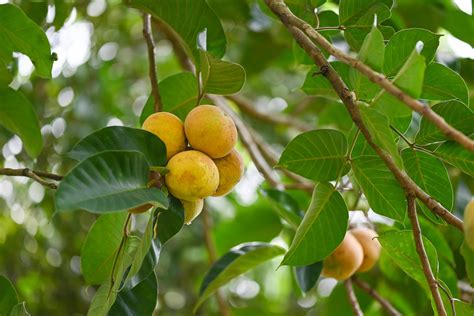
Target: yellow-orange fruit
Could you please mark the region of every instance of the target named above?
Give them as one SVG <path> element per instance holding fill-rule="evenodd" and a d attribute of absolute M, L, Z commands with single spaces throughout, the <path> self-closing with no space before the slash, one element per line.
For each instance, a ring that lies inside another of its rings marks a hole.
<path fill-rule="evenodd" d="M 167 158 L 168 160 L 176 154 L 185 150 L 186 146 L 186 140 L 184 130 L 184 126 L 181 120 L 173 114 L 168 112 L 159 112 L 151 115 L 144 121 L 142 128 L 156 135 L 164 142 L 166 146 Z"/>
<path fill-rule="evenodd" d="M 466 206 L 464 214 L 464 229 L 465 241 L 471 250 L 474 250 L 474 197 Z"/>
<path fill-rule="evenodd" d="M 244 167 L 243 160 L 241 156 L 237 150 L 233 149 L 229 154 L 221 158 L 213 160 L 219 171 L 219 185 L 216 192 L 212 196 L 221 196 L 226 194 L 230 192 L 233 188 L 240 180 L 242 176 L 244 171 Z"/>
<path fill-rule="evenodd" d="M 357 272 L 365 272 L 371 269 L 375 265 L 379 258 L 381 250 L 381 246 L 377 238 L 377 233 L 373 230 L 363 227 L 350 230 L 350 232 L 357 240 L 361 245 L 363 249 L 364 256 L 363 261 Z"/>
<path fill-rule="evenodd" d="M 184 123 L 186 137 L 193 148 L 202 152 L 214 159 L 223 157 L 230 153 L 237 141 L 237 131 L 233 120 L 229 117 L 220 109 L 215 106 L 207 105 L 200 105 L 193 109 L 187 116 Z"/>
<path fill-rule="evenodd" d="M 165 176 L 165 182 L 168 189 L 171 194 L 179 199 L 189 201 L 196 201 L 214 194 L 219 184 L 219 173 L 217 167 L 210 157 L 199 151 L 192 150 L 179 153 L 172 157 L 167 164 L 167 168 L 169 171 Z"/>
<path fill-rule="evenodd" d="M 181 200 L 181 202 L 183 206 L 185 214 L 185 218 L 184 222 L 188 225 L 200 214 L 203 209 L 204 201 L 203 199 L 198 199 L 200 200 L 189 202 L 191 201 Z"/>
<path fill-rule="evenodd" d="M 355 237 L 351 233 L 346 233 L 345 237 L 341 244 L 324 260 L 321 275 L 325 277 L 335 278 L 337 280 L 341 281 L 349 278 L 358 270 L 362 263 L 363 259 L 363 251 L 362 247 Z"/>

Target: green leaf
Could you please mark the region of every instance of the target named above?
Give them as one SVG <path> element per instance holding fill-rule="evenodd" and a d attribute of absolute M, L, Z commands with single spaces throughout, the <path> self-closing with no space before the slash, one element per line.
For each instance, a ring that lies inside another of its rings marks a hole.
<path fill-rule="evenodd" d="M 0 315 L 9 315 L 11 311 L 18 302 L 18 297 L 15 289 L 12 283 L 4 276 L 0 274 Z"/>
<path fill-rule="evenodd" d="M 290 226 L 296 229 L 301 222 L 303 215 L 297 201 L 290 195 L 287 192 L 274 189 L 261 189 L 260 191 L 263 196 L 267 197 L 276 213 L 282 218 L 290 224 Z"/>
<path fill-rule="evenodd" d="M 21 302 L 14 306 L 9 315 L 10 316 L 30 316 L 30 312 L 29 314 L 26 308 L 26 304 L 25 302 Z"/>
<path fill-rule="evenodd" d="M 118 295 L 114 305 L 110 308 L 110 315 L 118 316 L 143 315 L 152 315 L 156 305 L 158 289 L 158 285 L 155 273 L 153 272 L 144 280 L 129 290 L 122 290 Z"/>
<path fill-rule="evenodd" d="M 300 287 L 304 292 L 308 292 L 313 288 L 317 281 L 319 277 L 322 270 L 323 265 L 322 261 L 309 265 L 295 268 L 295 271 L 298 283 Z"/>
<path fill-rule="evenodd" d="M 196 77 L 191 72 L 183 72 L 168 77 L 162 80 L 159 85 L 160 94 L 163 106 L 163 111 L 170 112 L 176 115 L 181 119 L 184 120 L 188 113 L 197 105 L 199 93 L 197 81 Z M 140 125 L 144 122 L 147 117 L 154 113 L 154 100 L 151 94 L 145 105 L 140 116 Z"/>
<path fill-rule="evenodd" d="M 352 160 L 352 167 L 355 178 L 365 195 L 371 208 L 377 213 L 396 220 L 400 222 L 404 222 L 406 211 L 406 202 L 405 193 L 391 172 L 384 163 L 378 156 L 362 156 Z"/>
<path fill-rule="evenodd" d="M 166 210 L 166 208 L 158 208 L 154 226 L 156 227 L 157 237 L 163 246 L 169 239 L 170 239 L 180 231 L 183 226 L 184 222 L 184 209 L 182 203 L 176 198 L 169 196 L 169 205 Z"/>
<path fill-rule="evenodd" d="M 278 165 L 288 170 L 312 180 L 319 181 L 334 180 L 346 173 L 347 169 L 345 171 L 347 148 L 347 141 L 344 134 L 335 130 L 315 130 L 309 132 L 303 133 L 294 138 L 286 147 L 281 156 Z"/>
<path fill-rule="evenodd" d="M 470 281 L 470 285 L 474 285 L 474 251 L 471 250 L 465 242 L 464 241 L 460 249 L 460 252 L 464 259 L 467 275 Z"/>
<path fill-rule="evenodd" d="M 83 276 L 88 284 L 100 284 L 105 282 L 111 276 L 112 266 L 122 240 L 124 228 L 127 216 L 127 213 L 122 213 L 104 214 L 97 219 L 90 229 L 85 240 L 81 253 L 81 268 Z"/>
<path fill-rule="evenodd" d="M 432 110 L 445 119 L 446 122 L 459 131 L 467 135 L 474 133 L 474 112 L 461 102 L 454 100 L 433 105 Z M 422 118 L 419 131 L 416 136 L 416 143 L 421 144 L 427 144 L 447 140 L 449 139 L 439 130 L 437 126 L 423 117 Z"/>
<path fill-rule="evenodd" d="M 436 34 L 424 29 L 416 28 L 412 28 L 410 29 L 404 29 L 396 33 L 390 40 L 387 45 L 385 50 L 384 69 L 384 73 L 388 76 L 393 76 L 401 69 L 405 62 L 409 57 L 417 43 L 421 40 L 424 44 L 421 54 L 425 57 L 426 63 L 429 63 L 433 58 L 439 44 L 439 38 L 441 35 Z"/>
<path fill-rule="evenodd" d="M 238 64 L 221 60 L 213 56 L 208 52 L 200 50 L 201 70 L 202 91 L 213 94 L 226 95 L 235 94 L 241 90 L 245 82 L 245 71 L 243 67 Z"/>
<path fill-rule="evenodd" d="M 422 99 L 444 101 L 453 99 L 457 99 L 465 104 L 469 104 L 469 97 L 467 85 L 459 74 L 453 70 L 441 64 L 433 62 L 426 67 L 424 78 L 423 89 L 421 96 Z"/>
<path fill-rule="evenodd" d="M 456 142 L 452 141 L 449 141 L 444 143 L 439 147 L 435 150 L 434 155 L 441 158 L 448 163 L 456 167 L 465 173 L 473 177 L 474 177 L 474 153 L 465 149 L 465 148 Z"/>
<path fill-rule="evenodd" d="M 376 27 L 372 27 L 372 29 L 365 39 L 359 52 L 358 59 L 372 68 L 377 71 L 381 71 L 383 66 L 384 50 L 385 47 L 382 33 Z M 357 95 L 360 99 L 371 99 L 379 90 L 378 85 L 374 84 L 365 76 L 361 74 L 358 70 L 351 68 L 350 71 L 350 77 L 351 83 L 354 88 Z"/>
<path fill-rule="evenodd" d="M 416 250 L 412 230 L 405 230 L 403 231 L 390 231 L 380 234 L 379 238 L 383 251 L 409 276 L 418 282 L 424 289 L 428 290 L 428 285 L 422 269 L 421 262 Z M 437 278 L 438 272 L 438 259 L 436 249 L 430 241 L 425 237 L 423 237 L 423 241 L 431 268 L 436 279 Z"/>
<path fill-rule="evenodd" d="M 162 0 L 158 1 L 152 0 L 126 0 L 126 3 L 131 6 L 147 12 L 151 14 L 155 17 L 163 21 L 175 31 L 180 37 L 184 43 L 186 49 L 191 57 L 194 57 L 195 60 L 199 60 L 198 41 L 198 37 L 201 32 L 205 32 L 206 36 L 205 49 L 220 59 L 224 55 L 226 48 L 226 37 L 220 21 L 215 13 L 208 5 L 205 0 Z"/>
<path fill-rule="evenodd" d="M 428 238 L 436 247 L 440 260 L 444 260 L 445 262 L 449 263 L 447 266 L 455 267 L 455 261 L 453 251 L 450 246 L 444 232 L 440 230 L 439 226 L 427 220 L 422 217 L 419 217 L 420 226 L 424 236 Z"/>
<path fill-rule="evenodd" d="M 472 35 L 474 32 L 474 21 L 472 16 L 458 9 L 452 9 L 450 10 L 446 10 L 445 17 L 443 26 L 447 30 L 454 36 L 463 41 L 474 47 L 474 40 Z"/>
<path fill-rule="evenodd" d="M 3 45 L 0 45 L 0 55 L 11 57 L 13 52 L 19 52 L 29 56 L 36 69 L 39 76 L 47 78 L 51 78 L 51 73 L 53 61 L 51 54 L 49 42 L 45 34 L 42 29 L 26 16 L 24 12 L 16 6 L 9 4 L 4 4 L 0 6 L 0 41 Z M 7 63 L 11 60 L 2 60 Z"/>
<path fill-rule="evenodd" d="M 23 94 L 8 87 L 4 88 L 0 87 L 0 124 L 13 133 L 17 134 L 22 139 L 26 152 L 33 158 L 37 157 L 42 150 L 43 142 L 37 117 L 30 102 Z M 4 5 L 0 5 L 1 8 Z"/>
<path fill-rule="evenodd" d="M 7 63 L 6 63 L 0 59 L 0 86 L 8 86 L 13 79 L 13 75 L 12 74 L 7 66 Z"/>
<path fill-rule="evenodd" d="M 343 198 L 330 183 L 318 183 L 314 189 L 311 203 L 297 231 L 289 249 L 284 258 L 281 264 L 283 265 L 300 266 L 312 264 L 322 260 L 328 256 L 342 241 L 346 233 L 348 222 L 348 210 Z"/>
<path fill-rule="evenodd" d="M 338 96 L 328 79 L 322 75 L 318 74 L 319 68 L 314 67 L 308 72 L 302 87 L 301 87 L 304 92 L 309 95 L 324 96 L 338 100 L 340 100 Z M 349 66 L 339 61 L 334 61 L 336 62 L 331 62 L 331 65 L 349 87 L 350 90 L 353 87 L 350 85 L 349 74 L 350 70 Z"/>
<path fill-rule="evenodd" d="M 167 209 L 168 203 L 163 192 L 155 188 L 148 188 L 149 166 L 145 157 L 140 152 L 112 151 L 106 151 L 90 157 L 82 161 L 69 172 L 60 183 L 55 195 L 56 212 L 65 212 L 83 209 L 95 213 L 103 213 L 123 211 L 148 203 Z"/>
<path fill-rule="evenodd" d="M 266 243 L 253 242 L 242 244 L 233 248 L 227 253 L 213 264 L 209 271 L 207 272 L 201 285 L 199 298 L 194 308 L 194 312 L 196 312 L 200 305 L 213 293 L 220 287 L 226 284 L 231 280 L 240 275 L 273 258 L 282 255 L 285 251 L 280 247 Z"/>
<path fill-rule="evenodd" d="M 393 84 L 399 88 L 404 92 L 415 99 L 420 97 L 422 91 L 423 79 L 425 71 L 425 60 L 424 56 L 419 54 L 414 48 L 411 54 L 406 61 L 393 80 Z M 394 96 L 382 89 L 373 101 L 372 106 L 389 117 L 390 118 L 411 116 L 412 110 L 404 103 Z"/>
<path fill-rule="evenodd" d="M 150 166 L 164 166 L 166 163 L 166 146 L 157 136 L 145 130 L 119 126 L 111 126 L 99 130 L 87 136 L 79 141 L 67 155 L 77 161 L 81 161 L 86 159 L 101 152 L 108 151 L 137 151 L 143 154 L 146 158 Z"/>
<path fill-rule="evenodd" d="M 448 173 L 443 163 L 435 157 L 425 152 L 408 148 L 407 148 L 402 151 L 402 156 L 407 173 L 410 177 L 419 187 L 436 200 L 448 210 L 452 210 L 454 199 L 453 189 L 451 183 Z M 438 223 L 443 223 L 443 220 L 432 213 L 423 203 L 419 205 L 427 217 Z"/>
<path fill-rule="evenodd" d="M 399 154 L 395 139 L 391 130 L 389 121 L 387 117 L 371 107 L 361 106 L 360 109 L 361 116 L 364 123 L 372 136 L 374 143 L 389 153 L 395 161 L 399 167 L 402 167 L 403 165 L 401 158 Z"/>

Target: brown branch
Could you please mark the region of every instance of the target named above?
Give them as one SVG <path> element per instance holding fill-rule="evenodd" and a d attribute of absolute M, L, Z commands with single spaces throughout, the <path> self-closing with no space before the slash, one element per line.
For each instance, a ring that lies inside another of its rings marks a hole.
<path fill-rule="evenodd" d="M 64 177 L 58 175 L 39 171 L 35 171 L 28 168 L 20 169 L 0 168 L 0 175 L 11 176 L 17 176 L 28 177 L 41 184 L 52 189 L 57 189 L 57 184 L 44 179 L 49 179 L 59 181 Z"/>
<path fill-rule="evenodd" d="M 362 290 L 372 297 L 380 304 L 382 308 L 384 308 L 389 315 L 394 316 L 400 316 L 402 315 L 389 301 L 384 298 L 374 289 L 367 283 L 354 276 L 352 278 L 353 283 L 359 287 Z"/>
<path fill-rule="evenodd" d="M 217 254 L 216 247 L 212 238 L 211 233 L 211 229 L 212 225 L 210 215 L 206 205 L 205 205 L 202 212 L 201 216 L 203 224 L 204 238 L 206 247 L 208 254 L 209 265 L 212 266 L 217 259 Z M 229 316 L 230 314 L 229 310 L 222 293 L 218 290 L 215 295 L 218 303 L 220 315 L 223 316 Z"/>
<path fill-rule="evenodd" d="M 154 101 L 154 111 L 159 113 L 162 109 L 162 102 L 161 97 L 159 92 L 158 81 L 156 70 L 155 57 L 155 45 L 152 34 L 151 27 L 151 17 L 149 14 L 143 13 L 143 35 L 145 39 L 147 45 L 147 49 L 149 66 L 149 74 L 151 86 L 152 93 Z"/>
<path fill-rule="evenodd" d="M 338 59 L 356 69 L 363 74 L 370 80 L 381 87 L 393 96 L 397 98 L 409 107 L 423 116 L 437 126 L 443 133 L 447 137 L 457 142 L 470 151 L 474 153 L 474 141 L 450 125 L 439 115 L 428 106 L 409 96 L 396 86 L 388 79 L 384 75 L 373 70 L 359 60 L 348 55 L 335 47 L 310 25 L 304 21 L 293 15 L 286 5 L 282 0 L 265 0 L 268 6 L 278 15 L 287 26 L 294 26 L 301 30 L 310 38 L 325 50 Z"/>
<path fill-rule="evenodd" d="M 239 108 L 241 110 L 250 116 L 260 120 L 261 121 L 274 124 L 278 124 L 294 128 L 300 131 L 304 132 L 309 131 L 314 129 L 313 127 L 306 123 L 302 121 L 291 116 L 282 115 L 276 114 L 268 114 L 257 110 L 254 105 L 247 99 L 241 96 L 234 95 L 225 97 L 230 100 L 236 104 Z"/>
<path fill-rule="evenodd" d="M 279 16 L 281 20 L 299 44 L 313 60 L 320 69 L 322 75 L 327 78 L 343 102 L 353 121 L 362 133 L 369 144 L 383 161 L 404 189 L 415 193 L 417 198 L 421 200 L 431 211 L 462 231 L 463 229 L 463 222 L 451 213 L 438 202 L 432 198 L 420 188 L 416 184 L 403 170 L 399 169 L 391 155 L 375 144 L 369 131 L 363 122 L 356 101 L 355 96 L 348 88 L 339 75 L 325 58 L 317 46 L 297 27 L 292 25 L 294 19 L 299 19 L 294 16 L 281 0 L 265 0 L 274 13 Z M 272 5 L 272 3 L 277 3 L 281 5 Z"/>
<path fill-rule="evenodd" d="M 414 194 L 408 191 L 407 195 L 408 213 L 412 226 L 413 234 L 415 242 L 416 250 L 419 256 L 424 274 L 427 281 L 436 306 L 439 315 L 443 316 L 447 315 L 439 290 L 439 286 L 437 281 L 432 271 L 428 258 L 427 253 L 424 246 L 422 233 L 418 219 L 416 208 L 416 198 Z"/>
<path fill-rule="evenodd" d="M 348 280 L 344 281 L 344 285 L 346 289 L 348 298 L 353 311 L 353 314 L 357 316 L 363 316 L 363 313 L 360 306 L 356 296 L 354 292 L 352 283 L 351 279 L 346 279 Z"/>

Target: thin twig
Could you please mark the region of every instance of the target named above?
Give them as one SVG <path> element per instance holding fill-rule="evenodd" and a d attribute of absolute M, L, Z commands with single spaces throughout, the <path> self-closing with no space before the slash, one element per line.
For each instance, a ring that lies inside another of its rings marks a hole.
<path fill-rule="evenodd" d="M 396 86 L 382 74 L 375 71 L 359 60 L 348 55 L 334 46 L 320 34 L 309 24 L 292 14 L 286 5 L 283 0 L 265 0 L 267 4 L 274 12 L 278 14 L 282 22 L 288 26 L 293 26 L 301 30 L 310 38 L 325 50 L 338 59 L 356 69 L 363 74 L 370 80 L 401 101 L 413 110 L 422 115 L 438 127 L 443 133 L 447 137 L 457 142 L 470 151 L 474 152 L 474 141 L 447 123 L 442 117 L 432 110 L 430 106 L 426 105 L 411 97 Z"/>
<path fill-rule="evenodd" d="M 225 97 L 233 102 L 238 106 L 240 110 L 241 110 L 250 116 L 265 122 L 274 124 L 278 124 L 294 128 L 300 131 L 306 132 L 315 129 L 305 122 L 291 116 L 281 115 L 273 113 L 274 114 L 268 114 L 257 110 L 254 104 L 253 104 L 247 99 L 241 96 L 234 95 Z"/>
<path fill-rule="evenodd" d="M 217 254 L 216 247 L 212 238 L 211 233 L 211 229 L 212 225 L 210 215 L 208 210 L 206 206 L 204 206 L 201 216 L 203 222 L 204 238 L 206 247 L 208 254 L 209 265 L 212 266 L 217 259 Z M 222 294 L 220 291 L 217 291 L 215 295 L 218 303 L 220 315 L 223 316 L 229 316 L 230 314 L 228 307 Z"/>
<path fill-rule="evenodd" d="M 367 283 L 354 276 L 352 278 L 353 283 L 357 286 L 362 290 L 375 299 L 381 306 L 381 307 L 385 309 L 389 315 L 394 316 L 400 316 L 402 315 L 388 300 L 383 297 L 374 289 Z"/>
<path fill-rule="evenodd" d="M 408 210 L 408 214 L 412 225 L 413 234 L 415 242 L 416 250 L 419 256 L 422 266 L 423 271 L 428 284 L 436 306 L 439 315 L 443 316 L 447 315 L 439 290 L 439 286 L 437 281 L 432 271 L 428 258 L 427 253 L 424 246 L 422 233 L 418 219 L 416 208 L 416 198 L 413 193 L 409 192 L 407 195 Z"/>
<path fill-rule="evenodd" d="M 156 70 L 155 55 L 155 45 L 152 34 L 151 27 L 151 17 L 149 14 L 143 13 L 143 35 L 145 39 L 147 46 L 148 57 L 149 67 L 149 74 L 152 92 L 154 104 L 154 111 L 159 113 L 162 109 L 162 102 L 161 97 L 159 92 L 158 81 Z"/>
<path fill-rule="evenodd" d="M 0 175 L 11 176 L 17 176 L 28 177 L 41 184 L 52 189 L 57 189 L 57 184 L 44 179 L 50 179 L 58 181 L 62 179 L 63 177 L 59 175 L 39 171 L 35 171 L 28 168 L 18 169 L 4 168 L 0 168 Z"/>
<path fill-rule="evenodd" d="M 313 60 L 320 69 L 322 73 L 329 81 L 346 107 L 353 121 L 367 140 L 368 144 L 372 147 L 379 157 L 381 158 L 403 188 L 415 193 L 418 198 L 434 213 L 441 217 L 449 223 L 462 231 L 463 229 L 463 222 L 451 213 L 438 202 L 432 198 L 417 185 L 403 170 L 399 169 L 391 155 L 377 145 L 375 143 L 369 131 L 363 122 L 361 116 L 354 94 L 348 88 L 339 75 L 330 64 L 316 45 L 297 27 L 292 25 L 290 20 L 297 19 L 282 2 L 281 0 L 265 0 L 275 14 L 277 14 L 299 44 Z M 276 2 L 284 5 L 271 5 Z"/>
<path fill-rule="evenodd" d="M 402 132 L 401 132 L 396 128 L 394 126 L 390 125 L 390 128 L 405 142 L 408 146 L 412 148 L 414 147 L 414 143 L 410 141 L 404 136 Z"/>
<path fill-rule="evenodd" d="M 356 296 L 354 292 L 352 283 L 351 279 L 346 279 L 348 280 L 344 281 L 344 285 L 346 289 L 348 298 L 353 311 L 353 314 L 357 316 L 363 316 L 363 313 L 360 306 Z"/>

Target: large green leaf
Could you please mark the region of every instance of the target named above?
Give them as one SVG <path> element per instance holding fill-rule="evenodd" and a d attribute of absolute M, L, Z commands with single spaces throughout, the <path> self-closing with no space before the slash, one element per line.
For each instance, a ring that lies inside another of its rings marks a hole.
<path fill-rule="evenodd" d="M 374 26 L 371 31 L 366 37 L 359 52 L 358 59 L 368 65 L 373 69 L 377 71 L 381 71 L 383 66 L 384 50 L 385 46 L 382 33 Z M 350 71 L 350 77 L 351 83 L 359 99 L 371 99 L 379 90 L 379 86 L 373 83 L 365 76 L 361 74 L 358 70 L 351 68 Z"/>
<path fill-rule="evenodd" d="M 103 213 L 123 211 L 148 203 L 167 209 L 168 202 L 163 192 L 155 188 L 148 188 L 149 166 L 145 157 L 140 152 L 112 151 L 106 151 L 90 157 L 82 161 L 67 174 L 61 182 L 55 195 L 56 212 L 64 212 L 82 209 L 95 213 Z"/>
<path fill-rule="evenodd" d="M 299 286 L 304 292 L 308 292 L 313 288 L 317 281 L 320 275 L 324 262 L 320 261 L 309 265 L 295 268 L 295 272 Z"/>
<path fill-rule="evenodd" d="M 459 74 L 453 70 L 439 63 L 432 62 L 426 67 L 421 98 L 428 100 L 435 100 L 444 101 L 453 99 L 457 99 L 465 104 L 469 104 L 469 97 L 467 85 Z"/>
<path fill-rule="evenodd" d="M 314 66 L 307 74 L 306 78 L 303 84 L 302 89 L 305 93 L 309 95 L 322 96 L 326 96 L 335 99 L 340 100 L 337 94 L 331 84 L 327 78 L 318 73 L 319 69 Z M 339 61 L 335 61 L 330 64 L 341 77 L 346 84 L 348 84 L 349 88 L 352 89 L 351 83 L 349 79 L 350 67 L 347 65 Z"/>
<path fill-rule="evenodd" d="M 393 76 L 401 69 L 419 41 L 423 42 L 424 46 L 420 54 L 424 56 L 427 63 L 432 60 L 436 52 L 436 50 L 439 44 L 439 38 L 441 35 L 436 34 L 424 29 L 416 28 L 412 28 L 410 29 L 404 29 L 396 33 L 390 40 L 386 47 L 384 62 L 384 73 L 388 76 Z"/>
<path fill-rule="evenodd" d="M 453 206 L 454 197 L 452 185 L 447 171 L 443 163 L 435 157 L 425 152 L 408 148 L 407 148 L 402 151 L 402 156 L 407 173 L 413 181 L 415 181 L 419 187 L 436 200 L 447 209 L 451 210 Z M 443 223 L 443 220 L 432 213 L 423 203 L 419 205 L 427 217 L 439 223 Z"/>
<path fill-rule="evenodd" d="M 471 249 L 469 247 L 464 241 L 460 249 L 460 252 L 463 257 L 465 262 L 466 272 L 469 279 L 471 285 L 474 285 L 474 251 Z"/>
<path fill-rule="evenodd" d="M 99 217 L 90 229 L 85 240 L 81 253 L 81 268 L 83 276 L 88 284 L 100 284 L 105 282 L 111 275 L 112 267 L 120 245 L 122 240 L 125 222 L 127 217 L 127 213 L 123 212 L 121 213 L 105 214 Z"/>
<path fill-rule="evenodd" d="M 453 35 L 463 41 L 470 44 L 472 46 L 474 46 L 474 41 L 473 37 L 474 29 L 474 20 L 471 13 L 471 15 L 458 9 L 451 9 L 445 11 L 445 17 L 443 26 L 447 30 Z"/>
<path fill-rule="evenodd" d="M 8 87 L 4 88 L 0 88 L 0 124 L 12 132 L 18 135 L 22 140 L 26 151 L 31 157 L 35 158 L 40 152 L 42 148 L 43 142 L 37 117 L 31 104 L 23 94 Z"/>
<path fill-rule="evenodd" d="M 13 80 L 13 76 L 8 67 L 7 68 L 7 63 L 5 63 L 0 57 L 0 86 L 6 86 Z"/>
<path fill-rule="evenodd" d="M 374 143 L 389 153 L 400 168 L 403 164 L 400 156 L 398 150 L 393 133 L 390 128 L 390 124 L 388 118 L 384 115 L 374 109 L 369 107 L 361 106 L 360 109 L 362 119 L 367 128 L 372 136 Z"/>
<path fill-rule="evenodd" d="M 352 160 L 352 167 L 355 178 L 365 195 L 371 208 L 377 213 L 396 220 L 400 222 L 404 221 L 406 213 L 406 202 L 405 193 L 393 175 L 380 158 L 376 156 L 362 156 Z"/>
<path fill-rule="evenodd" d="M 425 57 L 419 54 L 414 47 L 411 54 L 408 58 L 393 80 L 393 83 L 404 92 L 415 99 L 420 97 L 422 91 L 424 72 L 425 74 Z M 374 100 L 372 106 L 392 119 L 396 117 L 403 117 L 410 116 L 412 112 L 408 106 L 397 98 L 384 90 L 381 90 Z"/>
<path fill-rule="evenodd" d="M 260 191 L 263 196 L 267 197 L 276 213 L 282 218 L 289 223 L 295 229 L 300 225 L 303 214 L 298 203 L 291 195 L 286 192 L 275 189 L 261 189 Z"/>
<path fill-rule="evenodd" d="M 474 152 L 467 150 L 462 146 L 456 142 L 452 141 L 449 141 L 444 143 L 439 147 L 435 150 L 434 154 L 442 159 L 448 163 L 458 168 L 465 173 L 473 177 L 474 177 Z"/>
<path fill-rule="evenodd" d="M 156 237 L 161 243 L 163 245 L 170 239 L 180 231 L 183 226 L 184 222 L 184 209 L 182 203 L 177 199 L 169 195 L 169 206 L 166 208 L 158 208 L 154 226 L 156 227 L 157 235 Z"/>
<path fill-rule="evenodd" d="M 279 166 L 300 175 L 312 180 L 319 181 L 334 180 L 343 175 L 346 164 L 347 142 L 345 135 L 339 131 L 333 130 L 316 130 L 303 133 L 294 138 L 287 146 L 280 157 Z"/>
<path fill-rule="evenodd" d="M 205 31 L 205 49 L 220 59 L 224 55 L 226 48 L 226 39 L 225 34 L 219 19 L 212 9 L 207 4 L 205 0 L 162 0 L 158 1 L 152 0 L 126 0 L 127 4 L 150 13 L 155 17 L 163 21 L 168 25 L 179 35 L 190 55 L 199 61 L 198 38 L 200 33 Z"/>
<path fill-rule="evenodd" d="M 18 297 L 15 289 L 12 283 L 4 276 L 0 274 L 0 315 L 9 315 L 14 306 L 18 303 Z"/>
<path fill-rule="evenodd" d="M 412 230 L 405 230 L 403 231 L 390 231 L 380 234 L 379 239 L 383 250 L 405 273 L 418 282 L 424 289 L 428 289 L 428 285 L 424 275 L 420 259 L 416 250 L 413 234 Z M 425 237 L 423 237 L 423 241 L 430 265 L 436 279 L 437 278 L 438 272 L 438 259 L 436 249 L 432 243 Z"/>
<path fill-rule="evenodd" d="M 51 78 L 51 72 L 53 61 L 51 54 L 49 42 L 45 33 L 42 29 L 26 16 L 24 12 L 16 6 L 9 4 L 0 5 L 0 44 L 0 56 L 7 56 L 11 60 L 12 52 L 19 52 L 29 56 L 36 69 L 39 76 L 47 78 Z M 10 60 L 2 60 L 7 64 Z"/>
<path fill-rule="evenodd" d="M 82 161 L 98 153 L 106 151 L 137 151 L 142 153 L 146 158 L 150 166 L 164 166 L 166 163 L 166 146 L 157 136 L 145 130 L 119 126 L 111 126 L 99 130 L 87 136 L 78 142 L 67 155 L 75 160 Z"/>
<path fill-rule="evenodd" d="M 314 190 L 311 203 L 300 225 L 297 230 L 291 245 L 282 262 L 282 265 L 302 266 L 312 264 L 322 260 L 328 256 L 342 241 L 346 233 L 348 222 L 348 210 L 343 198 L 331 184 L 327 183 L 318 183 Z"/>
<path fill-rule="evenodd" d="M 184 120 L 188 113 L 196 106 L 198 101 L 199 91 L 196 77 L 191 72 L 184 72 L 172 75 L 160 81 L 159 86 L 161 99 L 163 106 L 163 111 L 170 112 L 176 115 L 181 119 Z M 151 94 L 145 105 L 140 116 L 140 124 L 142 124 L 148 116 L 154 113 L 154 100 Z"/>
<path fill-rule="evenodd" d="M 201 70 L 201 79 L 202 85 L 201 90 L 205 92 L 213 94 L 226 95 L 234 94 L 240 91 L 244 84 L 245 80 L 245 71 L 243 67 L 238 64 L 222 60 L 213 56 L 208 52 L 200 50 Z"/>
<path fill-rule="evenodd" d="M 444 118 L 446 122 L 464 134 L 469 135 L 474 132 L 474 112 L 461 102 L 454 100 L 433 105 L 432 110 Z M 428 120 L 423 117 L 420 124 L 420 128 L 416 136 L 416 142 L 419 144 L 425 144 L 443 141 L 448 139 L 439 129 L 438 127 Z"/>
<path fill-rule="evenodd" d="M 203 302 L 214 292 L 220 287 L 228 283 L 229 281 L 242 274 L 271 259 L 284 253 L 284 249 L 277 246 L 266 243 L 253 242 L 242 244 L 233 248 L 221 258 L 215 262 L 205 276 L 200 288 L 200 296 L 193 310 L 196 311 Z"/>
<path fill-rule="evenodd" d="M 144 315 L 152 315 L 157 302 L 158 286 L 157 279 L 155 273 L 153 272 L 144 280 L 130 289 L 122 290 L 118 295 L 114 304 L 110 310 L 110 315 L 119 316 Z"/>

